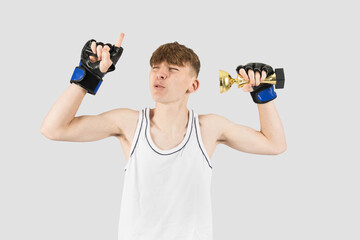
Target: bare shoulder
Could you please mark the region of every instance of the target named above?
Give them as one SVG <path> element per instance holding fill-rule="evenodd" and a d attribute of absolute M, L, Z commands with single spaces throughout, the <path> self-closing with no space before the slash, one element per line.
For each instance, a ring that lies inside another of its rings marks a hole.
<path fill-rule="evenodd" d="M 229 120 L 226 118 L 217 114 L 211 113 L 209 114 L 200 114 L 198 115 L 199 119 L 199 124 L 201 128 L 201 133 L 204 139 L 209 138 L 216 142 L 217 144 L 222 142 L 222 135 L 224 127 L 225 127 L 229 124 Z"/>
<path fill-rule="evenodd" d="M 136 128 L 137 123 L 139 116 L 139 111 L 128 108 L 117 108 L 112 110 L 105 112 L 101 114 L 104 118 L 106 118 L 118 127 L 119 131 L 118 137 L 119 136 L 125 135 L 135 127 Z"/>
<path fill-rule="evenodd" d="M 220 115 L 214 113 L 211 113 L 207 114 L 201 114 L 197 115 L 199 116 L 199 121 L 210 122 L 214 122 L 212 123 L 219 122 L 226 120 L 226 118 Z"/>
<path fill-rule="evenodd" d="M 208 114 L 199 114 L 199 124 L 209 125 L 210 126 L 214 126 L 218 127 L 225 123 L 228 123 L 229 121 L 228 119 L 220 115 L 212 113 Z"/>
<path fill-rule="evenodd" d="M 126 161 L 128 161 L 132 141 L 133 141 L 136 129 L 137 126 L 139 121 L 142 121 L 139 118 L 140 111 L 127 108 L 118 108 L 113 110 L 109 111 L 108 115 L 112 122 L 116 125 L 119 132 L 119 134 L 114 135 L 120 142 L 123 149 L 124 154 L 126 158 Z"/>

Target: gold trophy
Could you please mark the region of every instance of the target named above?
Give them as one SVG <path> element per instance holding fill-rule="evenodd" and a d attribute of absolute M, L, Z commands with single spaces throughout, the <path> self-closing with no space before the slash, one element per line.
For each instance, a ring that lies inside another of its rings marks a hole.
<path fill-rule="evenodd" d="M 229 90 L 233 83 L 237 83 L 239 89 L 240 88 L 244 86 L 244 85 L 248 83 L 240 74 L 238 74 L 236 79 L 232 78 L 229 73 L 223 70 L 219 70 L 220 89 L 220 93 L 223 93 Z M 265 80 L 261 82 L 261 84 L 266 83 L 275 85 L 275 89 L 280 89 L 284 88 L 284 84 L 285 80 L 283 68 L 278 68 L 280 69 L 275 69 L 275 73 L 274 73 L 266 78 L 265 79 Z"/>

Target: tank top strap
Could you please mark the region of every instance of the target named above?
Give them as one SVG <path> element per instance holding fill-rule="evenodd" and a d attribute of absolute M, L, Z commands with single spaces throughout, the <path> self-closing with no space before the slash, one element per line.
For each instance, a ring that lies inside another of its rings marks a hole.
<path fill-rule="evenodd" d="M 145 112 L 146 108 L 142 108 L 144 109 L 139 110 L 139 116 L 135 133 L 134 138 L 132 142 L 131 148 L 130 150 L 130 154 L 128 159 L 130 159 L 138 143 L 142 128 L 144 128 L 144 122 Z"/>
<path fill-rule="evenodd" d="M 196 134 L 196 139 L 200 149 L 208 164 L 211 169 L 212 169 L 212 164 L 210 162 L 210 157 L 209 157 L 207 152 L 204 146 L 201 134 L 201 131 L 199 121 L 199 117 L 197 112 L 194 112 L 194 124 L 195 128 L 194 130 Z"/>

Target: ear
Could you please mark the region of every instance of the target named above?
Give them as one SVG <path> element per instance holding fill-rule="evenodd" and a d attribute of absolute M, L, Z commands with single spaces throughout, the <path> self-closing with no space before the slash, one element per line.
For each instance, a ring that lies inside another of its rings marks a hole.
<path fill-rule="evenodd" d="M 196 92 L 199 87 L 200 83 L 198 79 L 196 78 L 195 78 L 192 83 L 190 87 L 186 92 L 187 93 L 191 93 Z"/>

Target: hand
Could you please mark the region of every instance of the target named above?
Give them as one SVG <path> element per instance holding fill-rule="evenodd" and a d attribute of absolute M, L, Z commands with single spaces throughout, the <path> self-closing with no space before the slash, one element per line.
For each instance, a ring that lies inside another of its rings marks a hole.
<path fill-rule="evenodd" d="M 94 63 L 100 60 L 99 69 L 102 73 L 106 73 L 113 64 L 115 65 L 120 56 L 116 59 L 114 59 L 114 58 L 110 52 L 111 49 L 115 47 L 116 48 L 120 48 L 124 37 L 124 33 L 121 33 L 118 39 L 114 45 L 114 47 L 110 44 L 108 43 L 104 45 L 103 43 L 99 42 L 98 43 L 94 41 L 91 42 L 91 49 L 94 55 L 89 57 L 91 63 Z M 116 69 L 114 68 L 114 66 L 112 70 Z M 114 61 L 110 60 L 113 59 Z"/>
<path fill-rule="evenodd" d="M 254 86 L 258 86 L 264 81 L 267 76 L 272 74 L 273 70 L 271 66 L 261 63 L 249 63 L 244 66 L 241 65 L 236 68 L 238 69 L 236 69 L 241 76 L 247 81 L 249 81 L 250 82 L 242 87 L 243 91 L 247 92 L 251 92 L 254 91 Z M 261 75 L 260 73 L 261 70 Z"/>

